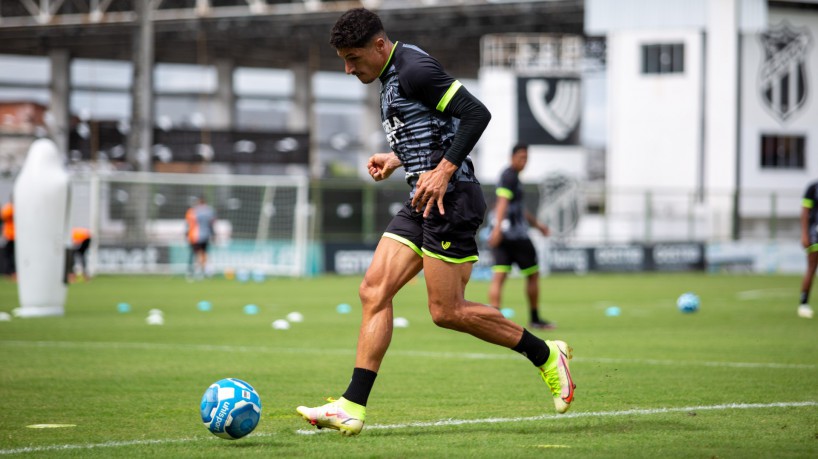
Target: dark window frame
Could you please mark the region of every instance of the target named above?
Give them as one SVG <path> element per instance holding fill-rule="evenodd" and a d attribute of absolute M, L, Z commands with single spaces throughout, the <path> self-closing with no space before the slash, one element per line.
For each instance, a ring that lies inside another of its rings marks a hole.
<path fill-rule="evenodd" d="M 653 43 L 641 45 L 641 73 L 645 75 L 682 74 L 685 72 L 685 44 L 682 42 L 674 42 L 672 43 Z"/>
<path fill-rule="evenodd" d="M 759 140 L 759 164 L 762 170 L 806 170 L 806 135 L 799 134 L 761 133 Z"/>

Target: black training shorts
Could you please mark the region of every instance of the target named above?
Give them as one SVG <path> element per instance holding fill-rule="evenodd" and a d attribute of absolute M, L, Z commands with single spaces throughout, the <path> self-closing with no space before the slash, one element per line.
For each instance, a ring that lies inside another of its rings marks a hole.
<path fill-rule="evenodd" d="M 453 190 L 445 194 L 443 202 L 445 214 L 441 216 L 435 204 L 428 218 L 423 219 L 423 213 L 415 211 L 411 206 L 411 201 L 407 201 L 389 224 L 383 236 L 391 238 L 408 246 L 420 255 L 430 256 L 451 263 L 475 262 L 478 258 L 478 251 L 475 238 L 476 232 L 482 223 L 486 209 L 486 203 L 479 184 L 470 182 L 455 182 Z"/>
<path fill-rule="evenodd" d="M 492 254 L 494 258 L 494 264 L 492 268 L 493 272 L 510 272 L 513 263 L 517 264 L 522 274 L 528 276 L 538 272 L 538 265 L 537 254 L 531 239 L 509 240 L 504 238 L 497 247 L 492 248 Z"/>

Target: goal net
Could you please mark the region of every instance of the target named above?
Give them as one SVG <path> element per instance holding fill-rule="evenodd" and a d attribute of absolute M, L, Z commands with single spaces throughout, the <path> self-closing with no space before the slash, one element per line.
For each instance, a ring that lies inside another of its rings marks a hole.
<path fill-rule="evenodd" d="M 193 256 L 186 238 L 185 214 L 197 198 L 201 198 L 215 210 L 214 236 L 208 248 L 208 269 L 209 273 L 248 272 L 269 275 L 298 276 L 307 274 L 308 216 L 308 178 L 292 176 L 252 176 L 154 173 L 117 173 L 108 175 L 75 176 L 72 181 L 72 225 L 90 228 L 92 236 L 88 259 L 90 273 L 187 273 Z"/>

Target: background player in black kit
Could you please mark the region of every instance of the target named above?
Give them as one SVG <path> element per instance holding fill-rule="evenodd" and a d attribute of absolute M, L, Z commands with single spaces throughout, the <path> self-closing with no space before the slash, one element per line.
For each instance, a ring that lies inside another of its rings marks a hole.
<path fill-rule="evenodd" d="M 807 259 L 807 268 L 801 284 L 801 291 L 800 304 L 798 308 L 798 316 L 805 318 L 813 318 L 813 311 L 808 302 L 813 280 L 818 262 L 818 181 L 810 184 L 806 190 L 802 201 L 801 224 L 801 228 L 802 244 L 806 251 Z"/>
<path fill-rule="evenodd" d="M 493 273 L 489 293 L 489 303 L 496 308 L 501 309 L 502 288 L 513 264 L 517 265 L 525 279 L 525 289 L 530 315 L 529 328 L 544 330 L 555 329 L 554 324 L 539 317 L 538 303 L 539 299 L 539 267 L 537 253 L 528 233 L 529 227 L 537 228 L 545 237 L 549 235 L 549 228 L 540 222 L 525 209 L 524 192 L 519 175 L 526 166 L 528 158 L 528 145 L 517 144 L 512 149 L 510 166 L 502 172 L 496 191 L 496 201 L 491 230 L 488 241 L 494 258 Z"/>
<path fill-rule="evenodd" d="M 355 364 L 350 383 L 340 399 L 314 408 L 299 406 L 296 410 L 314 426 L 339 430 L 345 435 L 357 435 L 363 427 L 367 400 L 392 337 L 393 311 L 392 299 L 407 282 L 424 269 L 429 310 L 436 325 L 470 334 L 485 341 L 507 347 L 523 354 L 537 367 L 549 388 L 558 412 L 565 412 L 573 399 L 574 386 L 568 367 L 571 350 L 563 341 L 543 341 L 515 323 L 505 319 L 497 309 L 466 300 L 463 294 L 478 254 L 474 235 L 483 220 L 486 204 L 468 156 L 491 118 L 488 110 L 457 81 L 444 72 L 439 62 L 415 46 L 389 41 L 378 15 L 365 9 L 353 9 L 343 14 L 332 29 L 330 42 L 344 62 L 346 73 L 356 76 L 363 84 L 380 81 L 382 121 L 392 152 L 374 154 L 368 161 L 368 172 L 375 181 L 384 180 L 402 165 L 411 189 L 409 199 L 387 227 L 359 289 L 362 313 Z"/>

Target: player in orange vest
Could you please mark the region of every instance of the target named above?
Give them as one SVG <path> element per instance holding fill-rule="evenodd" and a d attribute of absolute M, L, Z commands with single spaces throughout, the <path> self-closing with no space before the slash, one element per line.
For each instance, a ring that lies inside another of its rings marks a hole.
<path fill-rule="evenodd" d="M 79 275 L 80 280 L 90 278 L 87 268 L 86 253 L 90 246 L 91 238 L 91 234 L 89 229 L 81 227 L 76 227 L 72 229 L 72 245 L 74 261 L 78 260 L 81 268 Z"/>
<path fill-rule="evenodd" d="M 3 224 L 2 235 L 5 240 L 5 244 L 3 248 L 3 254 L 5 261 L 5 273 L 15 278 L 16 274 L 15 249 L 14 205 L 13 206 L 13 196 L 8 202 L 4 204 L 0 210 L 0 218 Z"/>

